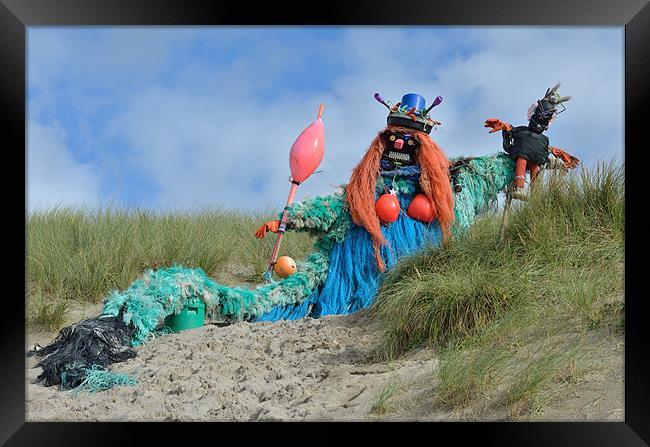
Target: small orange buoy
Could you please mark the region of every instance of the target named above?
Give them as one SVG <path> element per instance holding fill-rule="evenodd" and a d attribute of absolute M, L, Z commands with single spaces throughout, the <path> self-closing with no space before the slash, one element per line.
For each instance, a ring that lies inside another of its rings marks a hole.
<path fill-rule="evenodd" d="M 396 195 L 392 194 L 382 194 L 376 202 L 375 207 L 376 212 L 379 218 L 382 223 L 392 223 L 398 219 L 401 208 L 399 202 Z"/>
<path fill-rule="evenodd" d="M 280 256 L 274 265 L 274 272 L 280 277 L 285 278 L 290 276 L 297 271 L 297 267 L 295 261 L 291 257 L 287 256 Z"/>
<path fill-rule="evenodd" d="M 410 203 L 407 211 L 407 215 L 412 218 L 426 223 L 430 223 L 432 221 L 437 217 L 435 207 L 432 202 L 428 199 L 426 195 L 422 194 L 417 194 Z"/>

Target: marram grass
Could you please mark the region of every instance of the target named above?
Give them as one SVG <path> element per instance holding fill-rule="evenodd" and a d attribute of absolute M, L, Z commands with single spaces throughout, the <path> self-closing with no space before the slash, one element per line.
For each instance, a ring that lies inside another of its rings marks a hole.
<path fill-rule="evenodd" d="M 560 389 L 572 380 L 578 380 L 588 364 L 594 338 L 605 340 L 620 337 L 624 323 L 623 281 L 624 265 L 624 169 L 614 162 L 564 175 L 547 173 L 535 187 L 528 202 L 514 202 L 503 243 L 499 239 L 501 212 L 485 215 L 470 230 L 453 243 L 408 258 L 386 277 L 373 308 L 383 323 L 383 340 L 377 355 L 390 359 L 424 343 L 432 345 L 440 359 L 436 403 L 464 414 L 466 419 L 479 418 L 489 408 L 502 407 L 508 418 L 519 418 L 541 413 L 550 396 L 558 396 Z M 558 377 L 569 378 L 559 382 Z"/>
<path fill-rule="evenodd" d="M 161 213 L 132 209 L 61 207 L 52 210 L 32 213 L 27 220 L 27 286 L 30 323 L 52 330 L 58 329 L 67 322 L 60 315 L 67 313 L 62 304 L 68 300 L 99 303 L 110 290 L 124 290 L 146 270 L 169 267 L 176 263 L 201 268 L 209 275 L 240 282 L 246 281 L 260 282 L 276 235 L 261 240 L 254 238 L 254 232 L 263 222 L 275 218 L 274 213 L 261 213 L 256 215 L 218 210 L 204 210 L 193 212 Z M 283 239 L 281 252 L 300 260 L 312 251 L 312 239 L 306 234 L 292 233 Z"/>

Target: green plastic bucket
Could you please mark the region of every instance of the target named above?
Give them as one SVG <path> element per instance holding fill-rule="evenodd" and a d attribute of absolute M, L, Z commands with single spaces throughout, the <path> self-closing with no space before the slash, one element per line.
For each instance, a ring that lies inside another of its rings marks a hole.
<path fill-rule="evenodd" d="M 174 332 L 178 332 L 183 330 L 201 327 L 204 325 L 205 311 L 205 304 L 199 300 L 194 300 L 187 303 L 180 313 L 167 316 L 164 321 L 165 326 L 169 327 Z"/>

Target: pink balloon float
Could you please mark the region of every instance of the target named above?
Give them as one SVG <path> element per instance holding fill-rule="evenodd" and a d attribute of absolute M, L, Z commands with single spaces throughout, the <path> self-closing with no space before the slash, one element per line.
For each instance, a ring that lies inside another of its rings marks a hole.
<path fill-rule="evenodd" d="M 316 120 L 311 123 L 298 137 L 293 144 L 290 150 L 290 169 L 292 177 L 296 182 L 303 182 L 315 171 L 322 161 L 324 154 L 324 127 L 321 116 L 322 116 L 323 107 L 321 104 Z"/>

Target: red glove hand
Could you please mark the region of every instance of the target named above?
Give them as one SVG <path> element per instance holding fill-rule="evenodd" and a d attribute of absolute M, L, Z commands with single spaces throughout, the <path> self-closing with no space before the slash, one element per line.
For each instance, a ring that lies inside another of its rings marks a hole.
<path fill-rule="evenodd" d="M 506 130 L 508 131 L 512 129 L 511 125 L 503 122 L 498 119 L 494 118 L 490 118 L 485 121 L 484 126 L 485 127 L 492 128 L 489 133 L 492 133 L 501 130 Z"/>
<path fill-rule="evenodd" d="M 550 147 L 551 151 L 554 156 L 560 159 L 564 162 L 566 168 L 571 169 L 576 168 L 580 162 L 577 158 L 572 156 L 566 152 L 556 147 Z"/>
<path fill-rule="evenodd" d="M 272 232 L 277 233 L 279 228 L 280 222 L 280 220 L 276 220 L 274 221 L 269 221 L 265 223 L 256 231 L 255 236 L 257 238 L 264 238 L 266 234 L 267 230 Z"/>

